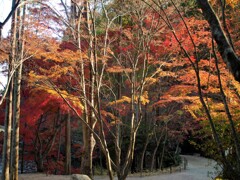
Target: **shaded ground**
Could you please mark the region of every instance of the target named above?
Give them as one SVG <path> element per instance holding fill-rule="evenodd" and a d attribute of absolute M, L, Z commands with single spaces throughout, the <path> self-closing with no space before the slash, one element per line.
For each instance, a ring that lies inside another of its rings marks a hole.
<path fill-rule="evenodd" d="M 210 160 L 206 158 L 194 156 L 189 156 L 185 155 L 187 156 L 181 156 L 186 158 L 188 162 L 188 164 L 187 169 L 180 172 L 176 172 L 171 174 L 167 173 L 154 175 L 152 176 L 145 176 L 141 177 L 140 175 L 136 174 L 132 175 L 127 178 L 129 180 L 140 180 L 138 179 L 147 180 L 210 180 L 214 177 L 216 177 L 216 168 L 215 170 L 216 163 L 212 160 Z M 20 175 L 20 180 L 70 180 L 70 176 L 62 176 L 50 175 L 46 176 L 46 174 L 23 174 L 25 175 Z M 95 176 L 94 179 L 99 180 L 107 180 L 110 179 L 106 176 Z"/>

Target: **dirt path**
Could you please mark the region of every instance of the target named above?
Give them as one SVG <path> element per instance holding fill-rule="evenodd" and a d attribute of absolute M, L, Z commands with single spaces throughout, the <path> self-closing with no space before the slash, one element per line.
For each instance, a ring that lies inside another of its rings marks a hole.
<path fill-rule="evenodd" d="M 216 175 L 216 169 L 214 168 L 216 164 L 213 160 L 210 160 L 206 158 L 194 156 L 182 156 L 187 159 L 188 163 L 187 169 L 180 172 L 178 172 L 170 174 L 162 174 L 151 176 L 147 176 L 141 177 L 137 175 L 130 176 L 126 179 L 128 180 L 211 180 L 213 176 L 214 178 Z M 45 174 L 26 174 L 24 175 L 20 175 L 20 180 L 70 180 L 70 176 L 60 176 L 50 175 L 46 176 Z M 106 176 L 95 176 L 94 179 L 97 180 L 107 180 L 110 179 Z"/>

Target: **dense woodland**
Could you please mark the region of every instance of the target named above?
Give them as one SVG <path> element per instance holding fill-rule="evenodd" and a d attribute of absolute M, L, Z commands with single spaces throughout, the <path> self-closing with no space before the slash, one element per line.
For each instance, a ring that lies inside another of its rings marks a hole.
<path fill-rule="evenodd" d="M 227 179 L 240 179 L 240 144 L 239 140 L 240 110 L 240 61 L 238 55 L 240 51 L 240 1 L 236 0 L 120 0 L 98 0 L 46 1 L 12 0 L 12 9 L 0 25 L 0 31 L 4 29 L 7 21 L 12 21 L 9 36 L 0 38 L 0 62 L 8 81 L 0 92 L 0 122 L 4 130 L 0 135 L 2 159 L 2 180 L 18 180 L 18 169 L 23 170 L 25 162 L 34 161 L 38 171 L 53 174 L 86 174 L 91 178 L 98 172 L 106 172 L 112 180 L 115 174 L 119 180 L 125 180 L 129 173 L 153 171 L 181 164 L 180 153 L 186 153 L 190 146 L 203 155 L 217 161 L 222 169 L 219 175 Z"/>

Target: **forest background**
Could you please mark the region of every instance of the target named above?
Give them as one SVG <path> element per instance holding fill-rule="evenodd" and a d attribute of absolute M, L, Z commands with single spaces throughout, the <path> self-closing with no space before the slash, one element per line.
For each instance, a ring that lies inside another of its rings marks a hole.
<path fill-rule="evenodd" d="M 36 163 L 37 171 L 59 174 L 84 173 L 93 178 L 93 170 L 97 168 L 106 169 L 111 180 L 116 172 L 118 179 L 125 179 L 130 172 L 140 172 L 180 165 L 180 148 L 184 149 L 184 143 L 189 142 L 204 155 L 215 159 L 223 169 L 220 176 L 230 179 L 239 179 L 240 169 L 239 117 L 239 96 L 240 64 L 238 56 L 239 50 L 239 1 L 230 1 L 218 0 L 209 2 L 204 0 L 192 1 L 117 0 L 109 1 L 98 0 L 72 1 L 67 4 L 61 0 L 57 6 L 49 5 L 48 1 L 13 1 L 11 15 L 11 34 L 7 37 L 1 38 L 0 51 L 1 63 L 9 65 L 5 72 L 9 79 L 2 92 L 0 102 L 1 108 L 0 120 L 5 129 L 2 137 L 3 164 L 2 179 L 18 179 L 19 161 L 23 172 L 25 162 L 32 160 Z M 5 20 L 0 27 L 5 28 Z"/>

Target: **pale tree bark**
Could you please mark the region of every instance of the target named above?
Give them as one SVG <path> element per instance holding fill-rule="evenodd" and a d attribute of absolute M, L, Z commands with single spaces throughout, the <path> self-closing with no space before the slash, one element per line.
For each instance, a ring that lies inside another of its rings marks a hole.
<path fill-rule="evenodd" d="M 208 22 L 211 28 L 214 40 L 215 40 L 218 46 L 218 50 L 222 57 L 224 61 L 227 65 L 229 69 L 233 75 L 235 79 L 236 80 L 240 82 L 240 62 L 239 58 L 233 49 L 222 27 L 217 15 L 216 14 L 210 4 L 208 0 L 197 0 L 197 1 L 199 5 L 202 10 L 203 14 L 205 18 Z"/>
<path fill-rule="evenodd" d="M 82 118 L 85 123 L 82 123 L 83 148 L 83 155 L 81 159 L 81 173 L 89 176 L 92 177 L 91 161 L 90 156 L 89 145 L 90 147 L 89 134 L 89 130 L 88 128 L 90 115 L 89 117 L 89 107 L 87 102 L 89 97 L 89 87 L 87 84 L 85 68 L 85 61 L 88 61 L 84 59 L 83 58 L 81 54 L 80 56 L 80 68 L 79 73 L 81 90 L 83 98 L 82 101 L 83 106 L 84 106 Z M 71 34 L 73 43 L 76 43 L 80 51 L 81 51 L 82 45 L 82 33 L 86 34 L 87 32 L 86 28 L 87 24 L 87 1 L 84 1 L 84 5 L 80 3 L 73 1 L 71 1 L 70 21 L 70 25 L 72 28 Z M 79 8 L 80 8 L 79 12 L 77 12 L 78 7 Z M 84 23 L 82 22 L 85 21 Z"/>
<path fill-rule="evenodd" d="M 95 140 L 92 131 L 88 128 L 94 129 L 96 123 L 96 119 L 94 113 L 92 109 L 95 105 L 95 78 L 96 74 L 94 73 L 96 67 L 95 63 L 96 61 L 96 57 L 94 48 L 94 42 L 96 39 L 94 36 L 94 29 L 90 13 L 91 14 L 88 0 L 82 1 L 71 1 L 70 15 L 68 15 L 70 23 L 71 35 L 72 38 L 70 40 L 77 46 L 80 51 L 82 51 L 82 40 L 86 40 L 89 46 L 87 52 L 88 59 L 83 59 L 82 55 L 80 55 L 79 60 L 80 58 L 79 69 L 76 70 L 79 74 L 79 82 L 81 90 L 81 95 L 82 97 L 81 102 L 84 106 L 82 118 L 85 123 L 82 123 L 83 147 L 83 154 L 81 162 L 81 173 L 86 174 L 90 177 L 93 178 L 92 169 L 92 158 L 93 152 L 95 145 Z M 83 38 L 81 37 L 86 36 Z M 88 69 L 88 71 L 85 70 Z"/>
<path fill-rule="evenodd" d="M 14 82 L 14 91 L 13 116 L 14 114 L 13 121 L 13 126 L 12 145 L 12 157 L 11 161 L 13 170 L 12 169 L 11 179 L 16 180 L 18 180 L 18 175 L 19 147 L 19 131 L 20 111 L 20 106 L 21 98 L 20 91 L 21 87 L 22 71 L 22 67 L 23 65 L 20 61 L 20 65 L 17 69 L 15 73 Z M 18 29 L 17 36 L 18 40 L 17 49 L 17 53 L 20 55 L 18 60 L 17 58 L 15 64 L 19 63 L 20 60 L 21 62 L 24 57 L 23 58 L 24 48 L 24 27 L 25 13 L 25 9 L 26 7 L 24 6 L 21 18 L 18 21 Z M 18 17 L 19 17 L 21 13 L 21 9 L 19 9 L 18 12 Z"/>
<path fill-rule="evenodd" d="M 8 98 L 6 104 L 6 108 L 5 127 L 4 139 L 3 152 L 3 161 L 2 176 L 2 180 L 9 180 L 10 178 L 10 174 L 12 170 L 11 165 L 11 150 L 12 144 L 11 146 L 12 138 L 12 128 L 13 108 L 13 90 L 14 92 L 13 82 L 14 80 L 13 79 L 10 81 L 10 85 L 8 91 Z M 17 20 L 17 16 L 16 11 L 13 15 L 12 19 L 11 36 L 11 52 L 9 60 L 9 75 L 10 73 L 14 67 L 14 63 L 16 58 L 16 50 L 17 42 L 16 37 L 17 31 L 16 24 Z M 15 7 L 16 1 L 14 0 L 12 2 L 12 7 Z"/>
<path fill-rule="evenodd" d="M 81 55 L 80 58 L 80 68 L 79 73 L 82 95 L 83 96 L 82 103 L 84 107 L 83 112 L 82 118 L 85 123 L 82 124 L 83 147 L 83 154 L 81 160 L 81 173 L 89 176 L 92 177 L 92 163 L 90 146 L 91 142 L 89 138 L 90 134 L 88 127 L 90 121 L 91 116 L 89 111 L 90 107 L 88 105 L 87 101 L 89 101 L 90 93 L 90 86 L 87 82 L 86 78 L 85 65 L 86 61 Z M 89 12 L 87 6 L 88 6 L 88 2 L 89 1 L 85 0 L 83 2 L 71 1 L 70 18 L 70 25 L 72 28 L 72 37 L 72 41 L 77 44 L 77 46 L 81 51 L 82 45 L 82 33 L 87 34 L 88 32 L 88 20 L 87 22 Z M 91 70 L 90 65 L 89 66 L 89 70 Z M 77 12 L 77 8 L 79 11 L 81 12 Z"/>
<path fill-rule="evenodd" d="M 95 47 L 96 41 L 94 25 L 95 17 L 94 12 L 90 12 L 90 7 L 89 3 L 91 3 L 87 0 L 84 0 L 82 6 L 82 10 L 81 14 L 84 21 L 82 29 L 83 33 L 87 35 L 88 44 L 89 46 L 88 51 L 88 55 L 89 61 L 87 67 L 88 65 L 88 78 L 89 76 L 88 83 L 85 79 L 82 79 L 82 81 L 83 95 L 85 99 L 83 100 L 84 104 L 85 114 L 84 113 L 85 120 L 89 125 L 91 129 L 95 129 L 96 119 L 94 113 L 92 109 L 95 105 L 95 95 L 96 89 L 95 91 L 96 61 L 96 51 Z M 93 155 L 93 151 L 96 143 L 92 132 L 83 123 L 83 133 L 84 153 L 82 157 L 81 169 L 81 173 L 87 174 L 90 178 L 93 178 L 93 166 L 92 161 Z M 85 71 L 84 65 L 83 63 L 85 62 L 82 62 L 82 66 L 81 73 L 85 75 L 84 71 Z M 83 78 L 87 77 L 83 76 Z M 92 5 L 95 6 L 95 4 Z"/>
<path fill-rule="evenodd" d="M 6 109 L 4 127 L 5 125 L 4 136 L 3 153 L 2 165 L 3 163 L 2 171 L 2 180 L 9 180 L 10 178 L 10 158 L 11 138 L 12 120 L 12 102 L 13 96 L 12 98 L 13 84 L 11 80 L 10 86 L 8 91 Z"/>

